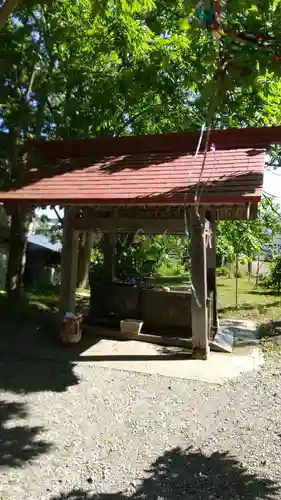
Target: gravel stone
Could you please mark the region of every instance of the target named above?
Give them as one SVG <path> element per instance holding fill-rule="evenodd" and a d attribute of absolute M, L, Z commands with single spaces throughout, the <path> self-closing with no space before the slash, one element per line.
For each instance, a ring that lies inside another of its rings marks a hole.
<path fill-rule="evenodd" d="M 281 413 L 280 409 L 281 387 L 281 372 L 277 364 L 228 382 L 223 386 L 104 368 L 81 362 L 75 365 L 65 362 L 9 359 L 0 363 L 0 500 L 139 500 L 143 499 L 154 500 L 260 500 L 281 498 Z"/>

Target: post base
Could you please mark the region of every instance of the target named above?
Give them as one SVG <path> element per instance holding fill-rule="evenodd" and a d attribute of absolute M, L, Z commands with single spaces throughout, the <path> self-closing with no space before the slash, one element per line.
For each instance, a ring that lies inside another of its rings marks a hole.
<path fill-rule="evenodd" d="M 203 349 L 197 347 L 193 347 L 192 352 L 192 358 L 198 360 L 207 360 L 209 356 L 210 352 L 209 345 L 207 348 Z"/>

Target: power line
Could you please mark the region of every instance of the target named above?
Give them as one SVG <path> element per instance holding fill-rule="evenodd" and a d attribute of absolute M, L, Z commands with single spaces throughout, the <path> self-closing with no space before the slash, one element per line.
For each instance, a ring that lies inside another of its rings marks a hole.
<path fill-rule="evenodd" d="M 272 200 L 273 199 L 279 199 L 279 197 L 270 193 L 266 192 L 268 191 L 263 190 L 263 194 L 265 198 L 267 197 Z"/>
<path fill-rule="evenodd" d="M 276 176 L 277 176 L 281 177 L 281 173 L 278 173 L 273 170 L 269 169 L 271 168 L 266 168 L 265 170 L 275 175 Z"/>
<path fill-rule="evenodd" d="M 270 203 L 272 211 L 281 219 L 281 214 L 277 211 L 273 205 L 272 200 L 273 199 L 271 199 L 267 196 L 264 194 L 264 196 Z"/>

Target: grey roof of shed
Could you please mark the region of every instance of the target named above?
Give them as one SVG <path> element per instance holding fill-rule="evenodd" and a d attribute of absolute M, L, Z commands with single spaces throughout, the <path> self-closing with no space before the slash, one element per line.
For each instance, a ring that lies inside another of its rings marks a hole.
<path fill-rule="evenodd" d="M 37 234 L 33 234 L 28 236 L 28 243 L 35 246 L 40 247 L 43 249 L 55 252 L 60 252 L 62 247 L 61 243 L 58 240 L 56 243 L 52 243 L 49 238 L 43 235 Z"/>

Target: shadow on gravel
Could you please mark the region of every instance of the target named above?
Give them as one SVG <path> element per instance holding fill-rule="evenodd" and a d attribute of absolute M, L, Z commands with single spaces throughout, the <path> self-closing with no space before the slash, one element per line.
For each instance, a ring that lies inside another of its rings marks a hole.
<path fill-rule="evenodd" d="M 237 500 L 238 498 L 250 500 L 279 498 L 279 489 L 272 480 L 262 479 L 250 473 L 233 457 L 227 453 L 214 453 L 210 456 L 205 456 L 199 451 L 191 449 L 184 450 L 177 448 L 166 453 L 157 459 L 146 472 L 149 476 L 129 495 L 125 493 L 99 494 L 91 494 L 89 490 L 76 489 L 56 497 L 52 497 L 51 500 L 129 500 L 153 499 L 170 500 L 182 499 L 189 500 Z"/>
<path fill-rule="evenodd" d="M 41 392 L 42 391 L 61 392 L 66 391 L 68 387 L 79 384 L 79 380 L 73 371 L 74 365 L 68 362 L 37 359 L 32 357 L 24 357 L 24 360 L 16 356 L 0 361 L 0 389 L 20 394 L 25 393 Z"/>
<path fill-rule="evenodd" d="M 16 303 L 4 296 L 0 296 L 0 389 L 17 393 L 29 393 L 42 391 L 63 392 L 69 387 L 78 384 L 79 380 L 73 371 L 75 364 L 69 360 L 69 353 L 60 346 L 54 326 L 54 311 L 50 305 L 57 300 L 56 296 L 50 296 L 48 306 L 26 299 Z"/>
<path fill-rule="evenodd" d="M 14 426 L 11 425 L 13 419 L 25 419 L 27 416 L 26 406 L 21 403 L 8 402 L 4 401 L 0 401 L 0 470 L 10 467 L 19 468 L 39 455 L 45 453 L 50 449 L 51 445 L 43 440 L 37 439 L 43 430 L 41 427 L 32 427 L 25 425 L 21 425 L 17 424 Z"/>

